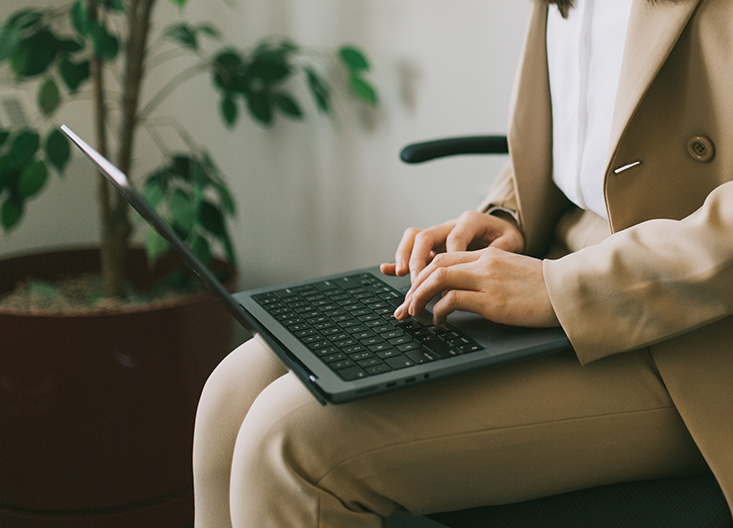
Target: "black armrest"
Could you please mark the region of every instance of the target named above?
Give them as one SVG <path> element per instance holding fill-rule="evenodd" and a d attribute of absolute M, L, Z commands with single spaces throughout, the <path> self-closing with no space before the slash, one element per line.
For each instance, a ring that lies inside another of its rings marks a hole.
<path fill-rule="evenodd" d="M 409 164 L 419 163 L 443 157 L 466 154 L 508 154 L 508 145 L 506 136 L 472 136 L 441 139 L 411 144 L 403 148 L 400 154 L 401 160 Z"/>

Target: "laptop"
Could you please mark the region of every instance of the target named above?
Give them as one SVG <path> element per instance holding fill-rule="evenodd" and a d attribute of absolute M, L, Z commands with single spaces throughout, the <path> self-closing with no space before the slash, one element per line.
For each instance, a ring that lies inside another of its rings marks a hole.
<path fill-rule="evenodd" d="M 570 348 L 570 343 L 561 328 L 532 329 L 498 325 L 468 312 L 457 312 L 449 316 L 446 325 L 432 325 L 432 314 L 428 311 L 415 318 L 399 321 L 392 316 L 410 286 L 409 277 L 382 276 L 377 266 L 314 279 L 238 292 L 232 295 L 201 262 L 131 184 L 127 176 L 72 131 L 65 124 L 61 129 L 90 159 L 139 214 L 165 239 L 210 291 L 248 332 L 261 335 L 284 365 L 294 373 L 320 404 L 339 404 L 438 379 Z"/>

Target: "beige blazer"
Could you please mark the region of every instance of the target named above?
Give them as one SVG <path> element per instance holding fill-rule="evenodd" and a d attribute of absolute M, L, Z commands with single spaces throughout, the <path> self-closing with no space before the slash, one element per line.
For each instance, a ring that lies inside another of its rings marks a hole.
<path fill-rule="evenodd" d="M 544 261 L 545 277 L 553 306 L 582 364 L 641 348 L 649 349 L 675 404 L 724 491 L 730 505 L 733 499 L 733 223 L 733 0 L 634 0 L 615 109 L 604 189 L 612 236 L 599 244 L 558 259 Z M 528 253 L 540 257 L 548 246 L 556 221 L 569 204 L 552 182 L 552 155 L 551 112 L 545 40 L 547 9 L 536 0 L 515 88 L 509 129 L 510 163 L 498 178 L 486 202 L 518 210 Z"/>

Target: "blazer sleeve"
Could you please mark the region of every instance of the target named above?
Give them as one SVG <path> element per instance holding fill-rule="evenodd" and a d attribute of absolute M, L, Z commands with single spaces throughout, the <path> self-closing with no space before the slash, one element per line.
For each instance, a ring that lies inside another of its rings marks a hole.
<path fill-rule="evenodd" d="M 499 173 L 489 192 L 477 210 L 485 212 L 492 206 L 497 206 L 507 208 L 519 212 L 518 203 L 514 181 L 514 172 L 511 162 L 507 162 Z M 521 217 L 520 219 L 520 230 L 521 228 Z"/>
<path fill-rule="evenodd" d="M 681 220 L 657 219 L 646 221 L 616 233 L 597 245 L 586 248 L 556 260 L 546 260 L 543 264 L 546 283 L 553 307 L 580 360 L 584 364 L 613 354 L 641 348 L 687 332 L 733 314 L 733 181 L 716 187 L 697 211 Z"/>

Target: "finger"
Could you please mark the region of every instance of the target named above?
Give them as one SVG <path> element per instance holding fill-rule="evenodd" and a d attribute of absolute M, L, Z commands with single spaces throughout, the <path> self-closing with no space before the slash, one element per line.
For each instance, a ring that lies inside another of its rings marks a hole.
<path fill-rule="evenodd" d="M 414 279 L 411 287 L 406 294 L 406 301 L 418 287 L 439 268 L 444 267 L 454 266 L 458 264 L 463 264 L 474 261 L 480 258 L 480 253 L 474 252 L 456 252 L 454 253 L 444 253 L 435 257 L 430 264 L 423 269 L 418 276 Z"/>
<path fill-rule="evenodd" d="M 439 267 L 425 279 L 419 287 L 415 289 L 409 301 L 408 312 L 411 316 L 415 316 L 421 313 L 432 299 L 441 292 L 455 290 L 478 291 L 480 286 L 476 275 L 472 270 L 470 265 L 463 264 L 459 264 L 448 267 Z"/>
<path fill-rule="evenodd" d="M 486 215 L 477 211 L 469 211 L 462 214 L 458 220 L 455 226 L 448 236 L 446 242 L 446 252 L 466 251 L 473 240 L 483 235 L 485 229 Z"/>
<path fill-rule="evenodd" d="M 385 275 L 391 276 L 395 276 L 396 274 L 396 264 L 394 263 L 384 263 L 380 265 L 380 272 Z"/>
<path fill-rule="evenodd" d="M 409 271 L 408 264 L 407 264 L 413 251 L 415 237 L 419 234 L 420 230 L 416 228 L 410 228 L 404 231 L 404 232 L 395 254 L 395 274 L 399 276 L 403 276 Z"/>
<path fill-rule="evenodd" d="M 437 252 L 443 244 L 451 228 L 449 225 L 443 224 L 422 231 L 416 235 L 409 262 L 409 269 L 412 280 L 414 281 L 422 270 L 431 262 L 433 254 Z"/>
<path fill-rule="evenodd" d="M 437 325 L 443 324 L 451 313 L 458 310 L 466 311 L 482 315 L 486 312 L 486 307 L 487 297 L 482 292 L 459 290 L 451 290 L 444 295 L 433 307 L 433 322 Z"/>

